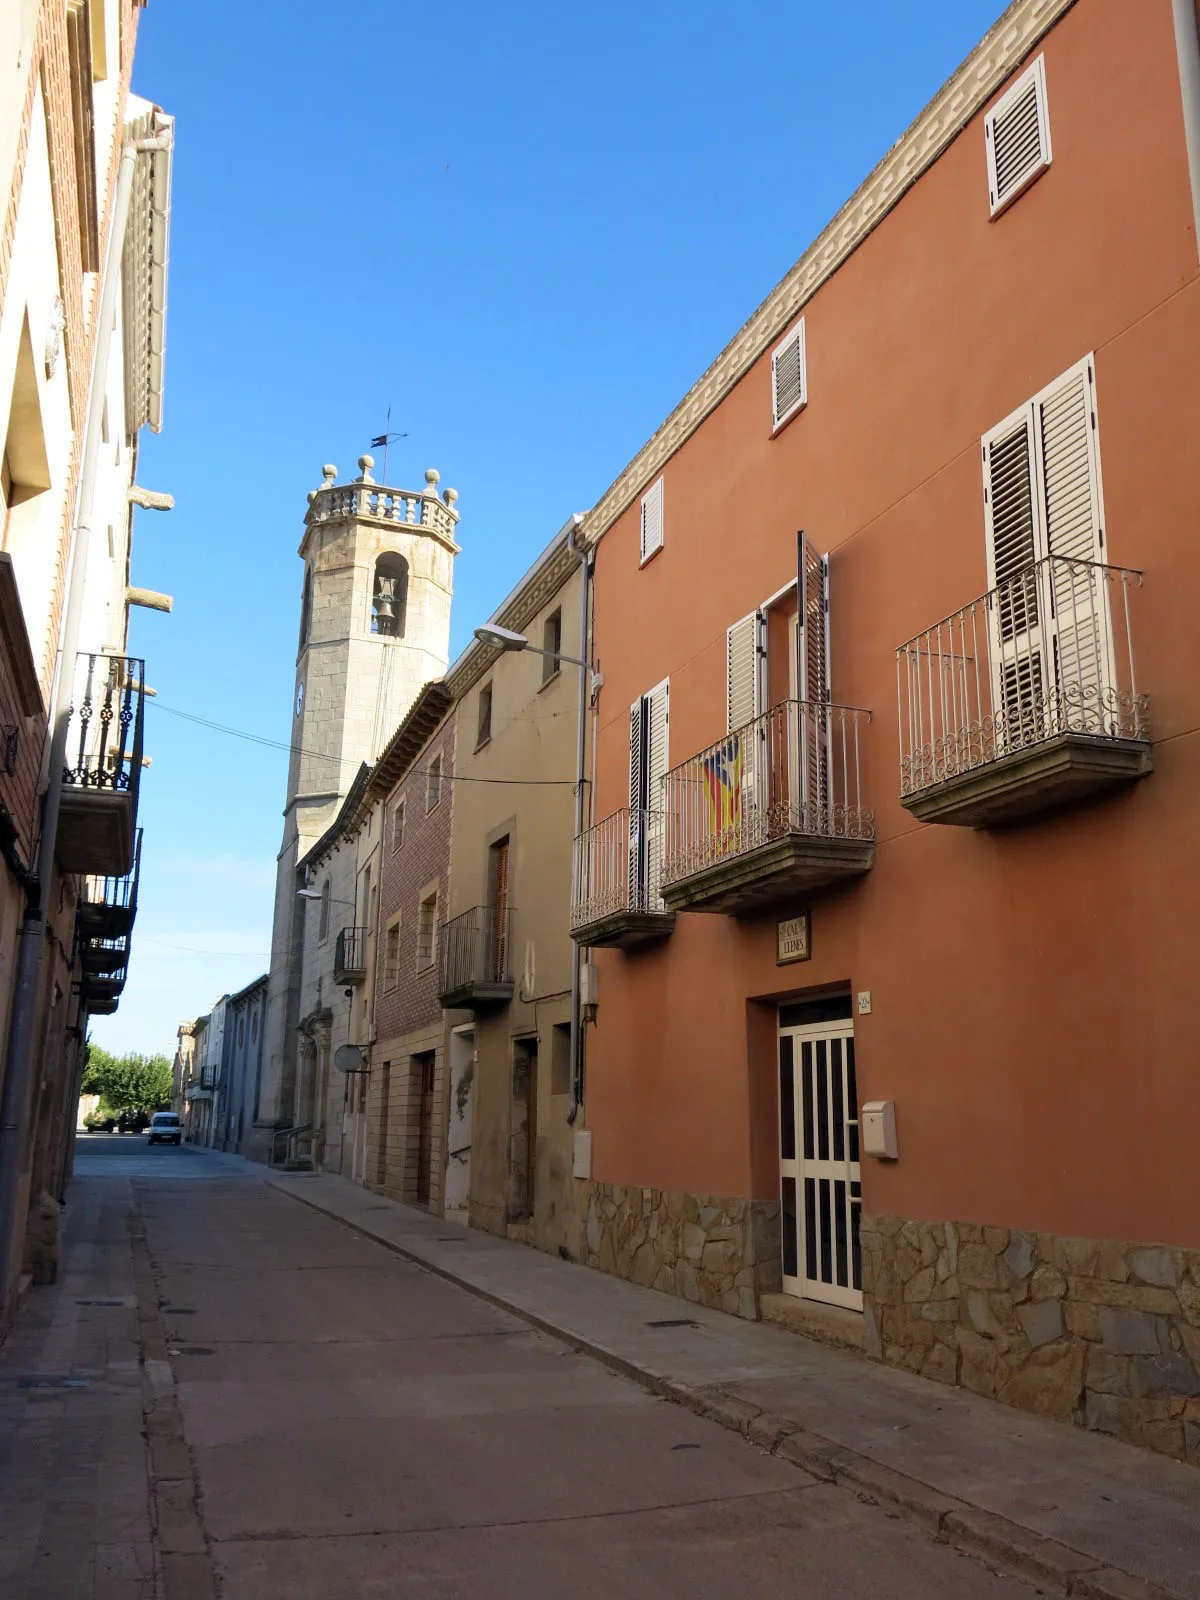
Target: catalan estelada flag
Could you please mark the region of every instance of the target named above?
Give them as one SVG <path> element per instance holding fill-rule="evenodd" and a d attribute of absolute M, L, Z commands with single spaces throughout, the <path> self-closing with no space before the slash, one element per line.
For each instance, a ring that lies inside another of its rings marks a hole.
<path fill-rule="evenodd" d="M 735 733 L 714 750 L 703 762 L 710 837 L 720 837 L 740 824 L 741 811 L 743 760 L 741 735 Z"/>

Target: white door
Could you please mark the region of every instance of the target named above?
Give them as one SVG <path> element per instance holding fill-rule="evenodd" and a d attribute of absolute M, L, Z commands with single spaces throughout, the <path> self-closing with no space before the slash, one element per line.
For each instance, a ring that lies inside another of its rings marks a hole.
<path fill-rule="evenodd" d="M 474 1029 L 455 1029 L 450 1035 L 450 1098 L 444 1195 L 444 1216 L 467 1223 L 469 1208 L 473 1087 L 476 1059 L 476 1042 Z"/>
<path fill-rule="evenodd" d="M 779 1038 L 781 1213 L 784 1292 L 856 1309 L 862 1309 L 860 1246 L 861 1187 L 857 1092 L 852 1021 L 847 1020 L 781 1028 Z"/>

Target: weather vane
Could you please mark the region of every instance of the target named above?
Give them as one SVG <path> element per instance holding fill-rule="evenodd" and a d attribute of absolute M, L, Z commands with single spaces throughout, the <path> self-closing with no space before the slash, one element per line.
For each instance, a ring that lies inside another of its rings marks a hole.
<path fill-rule="evenodd" d="M 391 408 L 390 404 L 387 410 L 385 432 L 371 439 L 371 447 L 375 449 L 382 448 L 384 452 L 381 476 L 379 481 L 386 485 L 388 481 L 387 471 L 388 449 L 392 440 L 399 440 L 408 437 L 407 432 L 390 432 Z"/>

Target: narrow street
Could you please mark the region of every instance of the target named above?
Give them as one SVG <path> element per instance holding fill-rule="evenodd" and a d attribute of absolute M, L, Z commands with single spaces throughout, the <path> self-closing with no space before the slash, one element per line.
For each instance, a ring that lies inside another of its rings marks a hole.
<path fill-rule="evenodd" d="M 3 1387 L 4 1456 L 0 1468 L 0 1590 L 8 1600 L 30 1597 L 297 1600 L 395 1596 L 753 1596 L 994 1597 L 1033 1594 L 852 1489 L 822 1483 L 715 1424 L 651 1395 L 587 1357 L 274 1189 L 241 1160 L 188 1148 L 147 1148 L 143 1138 L 93 1136 L 80 1141 L 65 1264 L 58 1286 L 35 1295 L 0 1357 L 3 1378 L 73 1374 L 86 1388 Z M 151 1451 L 140 1448 L 145 1406 Z"/>

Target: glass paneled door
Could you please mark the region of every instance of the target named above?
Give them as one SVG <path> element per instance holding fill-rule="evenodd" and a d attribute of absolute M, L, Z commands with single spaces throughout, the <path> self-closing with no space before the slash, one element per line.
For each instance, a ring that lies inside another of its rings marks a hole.
<path fill-rule="evenodd" d="M 857 1092 L 852 1021 L 846 1020 L 780 1028 L 779 1042 L 781 1214 L 784 1291 L 854 1309 L 862 1309 L 860 1246 L 861 1189 Z"/>

